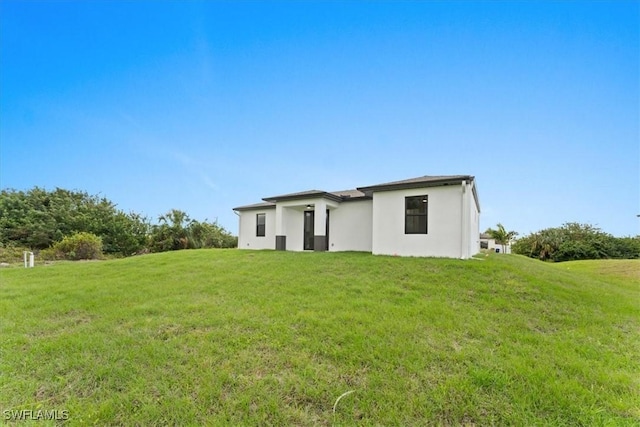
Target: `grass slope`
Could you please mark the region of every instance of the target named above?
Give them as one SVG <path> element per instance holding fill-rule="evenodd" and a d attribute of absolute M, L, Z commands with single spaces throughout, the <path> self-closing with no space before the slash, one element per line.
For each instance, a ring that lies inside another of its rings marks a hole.
<path fill-rule="evenodd" d="M 368 425 L 636 425 L 640 420 L 639 384 L 640 324 L 638 261 L 547 264 L 517 256 L 492 256 L 476 261 L 387 257 L 358 253 L 294 253 L 269 251 L 201 250 L 158 254 L 104 262 L 66 263 L 32 269 L 11 268 L 0 271 L 0 410 L 68 410 L 70 425 Z M 336 398 L 354 390 L 340 400 L 333 413 Z"/>

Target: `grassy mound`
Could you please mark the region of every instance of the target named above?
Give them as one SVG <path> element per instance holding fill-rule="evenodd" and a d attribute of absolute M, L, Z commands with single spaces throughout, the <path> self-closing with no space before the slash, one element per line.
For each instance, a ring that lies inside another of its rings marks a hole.
<path fill-rule="evenodd" d="M 296 253 L 266 251 L 200 250 L 157 254 L 104 262 L 60 264 L 29 269 L 0 269 L 0 410 L 68 410 L 69 424 L 128 425 L 351 425 L 355 423 L 393 425 L 549 425 L 635 425 L 639 422 L 640 286 L 640 261 L 608 261 L 547 264 L 517 256 L 490 256 L 468 261 L 374 256 L 360 253 Z"/>

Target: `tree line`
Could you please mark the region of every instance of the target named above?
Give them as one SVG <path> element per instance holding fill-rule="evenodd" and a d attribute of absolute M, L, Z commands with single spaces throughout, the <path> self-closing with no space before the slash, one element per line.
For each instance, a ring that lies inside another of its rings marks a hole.
<path fill-rule="evenodd" d="M 565 261 L 595 259 L 640 259 L 640 236 L 632 237 L 616 237 L 603 231 L 597 227 L 588 224 L 566 223 L 560 227 L 548 228 L 528 235 L 518 239 L 512 244 L 512 252 L 541 260 L 558 262 Z"/>
<path fill-rule="evenodd" d="M 73 245 L 79 244 L 99 246 L 99 252 L 114 256 L 128 256 L 141 253 L 198 248 L 227 248 L 237 246 L 237 238 L 216 222 L 202 222 L 191 219 L 186 212 L 174 209 L 159 217 L 158 223 L 153 224 L 146 216 L 133 212 L 124 212 L 107 198 L 88 194 L 83 191 L 72 191 L 60 188 L 50 191 L 36 187 L 27 191 L 5 190 L 0 191 L 0 246 L 25 248 L 37 251 L 55 251 L 61 248 L 73 253 L 71 258 L 78 257 Z"/>

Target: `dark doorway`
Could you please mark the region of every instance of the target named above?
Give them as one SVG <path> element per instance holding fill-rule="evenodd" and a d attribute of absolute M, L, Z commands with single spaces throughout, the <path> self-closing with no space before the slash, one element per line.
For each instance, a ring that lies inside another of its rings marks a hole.
<path fill-rule="evenodd" d="M 328 251 L 329 249 L 329 209 L 327 209 L 326 212 L 326 221 L 325 240 L 325 250 Z"/>
<path fill-rule="evenodd" d="M 314 211 L 304 211 L 304 237 L 303 250 L 314 250 Z"/>
<path fill-rule="evenodd" d="M 304 250 L 315 250 L 315 244 L 319 243 L 318 250 L 322 250 L 329 251 L 329 209 L 326 210 L 326 215 L 325 236 L 317 236 L 318 242 L 316 242 L 316 236 L 314 235 L 315 215 L 315 211 L 304 211 L 304 225 L 303 236 L 304 240 L 303 245 Z"/>

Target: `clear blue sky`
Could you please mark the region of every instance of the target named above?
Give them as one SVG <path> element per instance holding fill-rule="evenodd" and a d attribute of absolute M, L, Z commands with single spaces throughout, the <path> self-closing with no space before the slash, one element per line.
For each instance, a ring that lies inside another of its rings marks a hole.
<path fill-rule="evenodd" d="M 135 211 L 154 218 L 174 207 L 185 211 L 197 220 L 215 220 L 237 233 L 237 220 L 231 208 L 283 193 L 315 189 L 333 191 L 426 175 L 471 174 L 478 180 L 482 230 L 499 222 L 523 234 L 569 222 L 591 223 L 616 236 L 640 234 L 640 191 L 640 2 L 410 2 L 313 2 L 1 1 L 0 6 L 0 187 L 18 189 L 63 187 L 106 196 L 125 211 Z"/>

